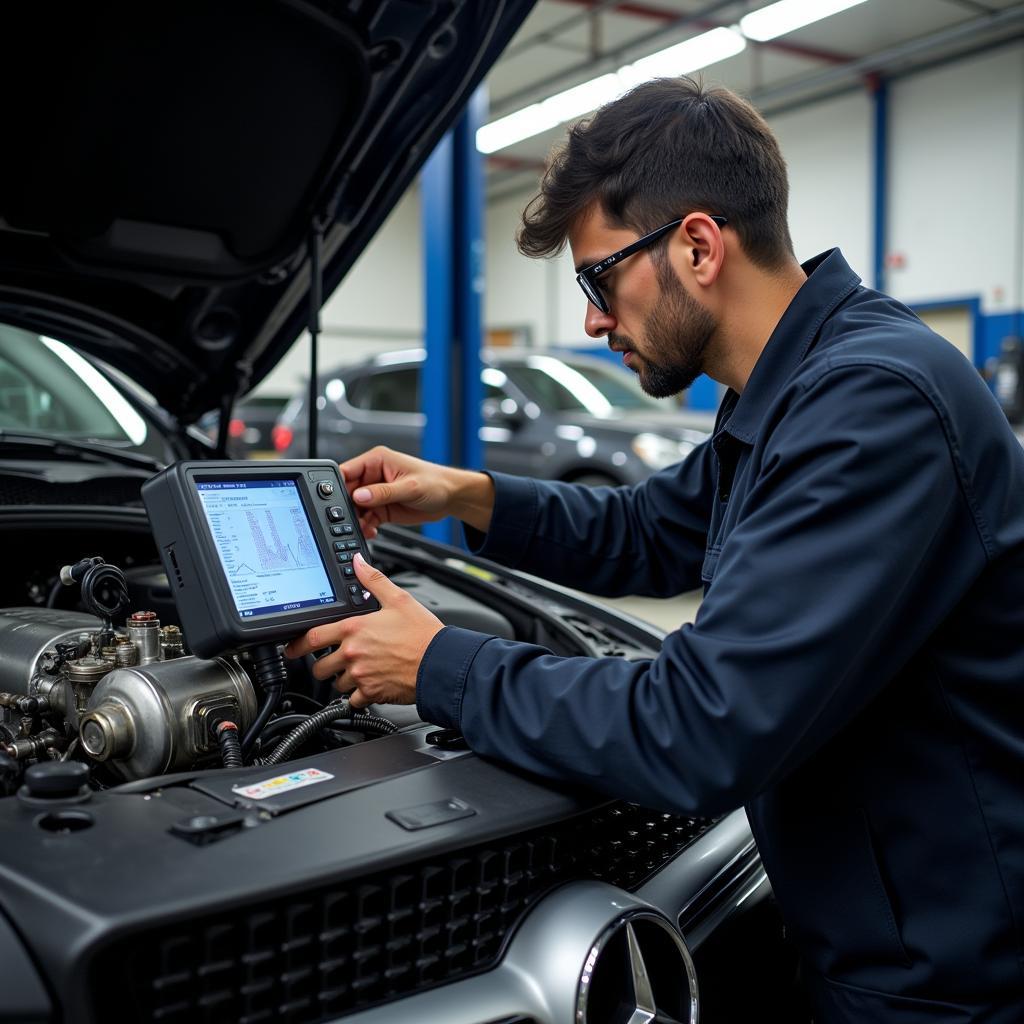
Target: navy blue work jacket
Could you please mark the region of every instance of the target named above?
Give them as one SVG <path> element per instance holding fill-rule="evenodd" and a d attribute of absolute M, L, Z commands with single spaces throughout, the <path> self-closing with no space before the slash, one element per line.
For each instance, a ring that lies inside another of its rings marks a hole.
<path fill-rule="evenodd" d="M 680 463 L 631 488 L 589 488 L 495 475 L 496 503 L 490 533 L 476 536 L 482 554 L 510 566 L 602 595 L 674 595 L 704 583 L 705 597 L 695 622 L 669 634 L 654 661 L 557 657 L 542 648 L 447 626 L 431 643 L 421 666 L 416 697 L 423 718 L 462 730 L 472 749 L 555 779 L 570 780 L 649 806 L 708 816 L 744 805 L 784 917 L 804 956 L 819 1021 L 1022 1024 L 1024 1006 L 1024 452 L 978 373 L 963 356 L 895 300 L 862 286 L 837 249 L 806 264 L 807 280 L 779 322 L 742 393 L 725 395 L 713 438 Z"/>

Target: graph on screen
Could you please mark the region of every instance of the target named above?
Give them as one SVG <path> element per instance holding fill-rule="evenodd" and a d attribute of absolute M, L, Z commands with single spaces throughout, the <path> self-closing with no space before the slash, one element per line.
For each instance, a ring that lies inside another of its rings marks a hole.
<path fill-rule="evenodd" d="M 218 554 L 239 614 L 248 617 L 334 602 L 335 595 L 315 542 L 304 507 L 294 482 L 289 480 L 207 481 L 196 485 Z"/>

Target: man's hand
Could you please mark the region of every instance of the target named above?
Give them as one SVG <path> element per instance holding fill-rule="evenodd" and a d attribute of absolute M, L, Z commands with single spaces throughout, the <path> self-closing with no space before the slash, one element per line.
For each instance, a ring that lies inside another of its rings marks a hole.
<path fill-rule="evenodd" d="M 366 453 L 342 463 L 339 467 L 356 508 L 362 531 L 369 540 L 374 538 L 381 523 L 388 522 L 406 525 L 437 521 L 448 515 L 456 516 L 485 533 L 490 523 L 494 497 L 493 482 L 485 474 L 441 466 L 378 445 Z"/>
<path fill-rule="evenodd" d="M 350 698 L 353 707 L 361 708 L 373 703 L 412 704 L 416 698 L 416 679 L 421 660 L 431 640 L 444 626 L 439 619 L 357 554 L 353 562 L 358 580 L 380 603 L 381 609 L 375 613 L 352 617 L 312 629 L 287 645 L 285 655 L 292 659 L 329 646 L 338 646 L 336 651 L 316 661 L 312 672 L 317 679 L 325 679 L 337 674 L 335 687 L 343 692 L 355 689 Z"/>

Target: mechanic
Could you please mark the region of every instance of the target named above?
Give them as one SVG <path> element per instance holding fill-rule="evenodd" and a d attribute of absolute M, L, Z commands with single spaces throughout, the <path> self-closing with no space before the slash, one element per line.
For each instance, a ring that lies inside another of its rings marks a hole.
<path fill-rule="evenodd" d="M 597 489 L 440 467 L 379 447 L 341 466 L 369 537 L 381 522 L 418 523 L 453 515 L 463 520 L 471 548 L 492 560 L 598 594 L 672 596 L 703 584 L 706 596 L 694 622 L 671 633 L 654 661 L 557 657 L 541 648 L 447 626 L 361 559 L 357 574 L 383 610 L 314 630 L 288 647 L 291 656 L 338 644 L 315 668 L 321 679 L 335 673 L 356 704 L 415 701 L 424 720 L 461 730 L 473 750 L 553 779 L 574 781 L 619 798 L 688 814 L 713 815 L 744 805 L 787 926 L 800 949 L 817 1022 L 1022 1022 L 1024 1015 L 1024 453 L 992 396 L 968 361 L 895 300 L 864 287 L 837 249 L 798 265 L 786 222 L 789 183 L 777 142 L 757 112 L 737 95 L 684 78 L 643 84 L 573 129 L 523 216 L 519 248 L 530 256 L 552 255 L 568 240 L 587 299 L 586 333 L 607 339 L 652 396 L 676 395 L 703 371 L 728 387 L 711 441 L 636 487 Z M 950 214 L 950 258 L 966 262 L 985 239 L 982 224 Z"/>

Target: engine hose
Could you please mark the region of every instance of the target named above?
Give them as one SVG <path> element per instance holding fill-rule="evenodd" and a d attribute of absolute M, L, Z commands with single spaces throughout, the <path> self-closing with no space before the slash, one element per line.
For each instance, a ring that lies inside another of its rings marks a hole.
<path fill-rule="evenodd" d="M 277 717 L 267 724 L 260 735 L 260 743 L 264 744 L 290 731 L 309 718 L 309 713 L 291 713 Z"/>
<path fill-rule="evenodd" d="M 222 763 L 225 768 L 237 768 L 243 766 L 242 753 L 237 724 L 231 721 L 223 721 L 217 727 L 216 732 Z"/>
<path fill-rule="evenodd" d="M 255 647 L 252 652 L 254 675 L 259 686 L 265 694 L 264 702 L 258 713 L 256 718 L 245 733 L 241 746 L 243 754 L 247 755 L 277 707 L 287 683 L 287 670 L 281 650 L 274 643 Z"/>
<path fill-rule="evenodd" d="M 351 717 L 353 711 L 347 699 L 342 698 L 331 703 L 299 725 L 285 736 L 270 755 L 262 760 L 262 764 L 266 766 L 279 764 L 283 761 L 308 738 L 329 723 L 338 719 Z"/>
<path fill-rule="evenodd" d="M 399 727 L 387 719 L 364 710 L 356 713 L 351 720 L 352 727 L 358 729 L 366 729 L 385 735 L 395 734 L 399 731 Z"/>
<path fill-rule="evenodd" d="M 373 735 L 384 736 L 392 735 L 397 729 L 393 724 L 385 719 L 373 716 L 357 718 L 351 720 L 332 723 L 327 731 L 346 732 L 360 732 Z"/>
<path fill-rule="evenodd" d="M 89 566 L 81 572 L 82 604 L 105 624 L 111 623 L 127 611 L 129 603 L 128 588 L 124 573 L 117 566 L 96 557 Z M 110 603 L 104 603 L 99 594 L 105 591 Z"/>

